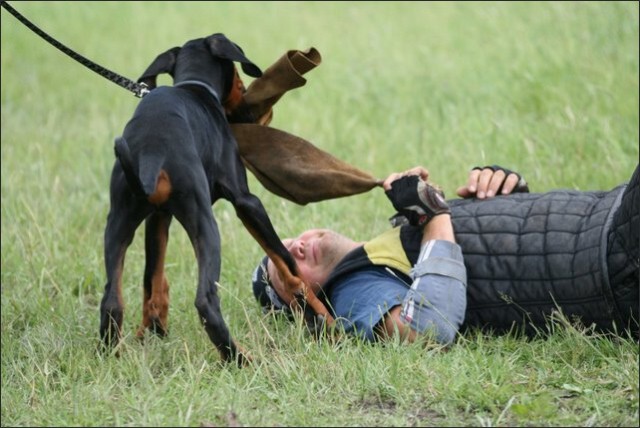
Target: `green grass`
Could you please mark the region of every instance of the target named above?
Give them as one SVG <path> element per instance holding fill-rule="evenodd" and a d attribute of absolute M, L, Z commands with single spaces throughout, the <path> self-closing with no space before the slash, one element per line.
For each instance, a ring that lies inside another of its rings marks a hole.
<path fill-rule="evenodd" d="M 124 352 L 120 358 L 97 354 L 99 305 L 105 280 L 102 256 L 103 230 L 108 209 L 108 179 L 113 160 L 113 144 L 136 105 L 138 99 L 49 46 L 3 9 L 1 15 L 1 130 L 2 426 L 226 425 L 263 426 L 495 425 L 500 426 L 635 426 L 639 425 L 638 346 L 634 340 L 593 336 L 561 324 L 549 339 L 527 341 L 510 336 L 466 335 L 448 353 L 421 344 L 372 346 L 348 339 L 338 344 L 311 341 L 300 326 L 263 317 L 252 296 L 248 275 L 262 253 L 225 201 L 213 208 L 222 233 L 223 265 L 220 291 L 224 315 L 235 338 L 257 358 L 256 365 L 241 370 L 221 364 L 199 323 L 193 303 L 197 273 L 192 248 L 178 222 L 172 229 L 166 270 L 171 284 L 170 336 L 164 341 L 151 337 L 142 345 L 132 337 L 141 318 L 142 228 L 128 253 L 124 281 L 126 307 Z M 535 192 L 555 188 L 608 189 L 628 179 L 639 157 L 638 2 L 421 3 L 417 2 L 14 2 L 10 3 L 49 34 L 92 60 L 134 80 L 158 54 L 189 39 L 223 31 L 264 69 L 288 50 L 316 47 L 324 57 L 321 66 L 309 73 L 307 86 L 286 95 L 276 106 L 273 126 L 309 139 L 319 147 L 379 177 L 422 163 L 450 197 L 473 165 L 497 163 L 522 171 Z M 381 191 L 301 207 L 271 195 L 250 176 L 253 192 L 263 200 L 280 235 L 291 237 L 310 227 L 329 227 L 363 240 L 385 229 L 391 209 Z"/>

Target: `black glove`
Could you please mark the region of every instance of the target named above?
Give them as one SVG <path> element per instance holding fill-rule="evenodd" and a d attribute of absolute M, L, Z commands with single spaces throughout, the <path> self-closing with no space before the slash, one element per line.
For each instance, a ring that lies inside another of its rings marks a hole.
<path fill-rule="evenodd" d="M 418 226 L 423 226 L 432 218 L 437 215 L 444 214 L 450 214 L 450 209 L 444 198 L 443 194 L 435 188 L 424 181 L 417 175 L 409 175 L 396 180 L 391 183 L 391 189 L 385 192 L 394 207 L 401 215 L 405 216 L 411 225 Z"/>
<path fill-rule="evenodd" d="M 511 174 L 515 174 L 519 180 L 514 188 L 511 193 L 529 193 L 529 189 L 527 181 L 518 173 L 498 165 L 489 165 L 482 167 L 477 166 L 471 169 L 476 170 L 490 169 L 495 172 L 498 171 L 503 171 L 505 174 L 505 179 Z M 504 182 L 503 183 L 499 188 L 496 193 L 499 194 L 502 190 Z"/>

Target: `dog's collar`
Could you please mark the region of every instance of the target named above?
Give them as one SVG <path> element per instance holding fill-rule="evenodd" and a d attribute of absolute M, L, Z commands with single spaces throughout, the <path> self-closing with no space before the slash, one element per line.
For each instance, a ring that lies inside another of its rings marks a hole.
<path fill-rule="evenodd" d="M 208 91 L 214 98 L 218 104 L 222 104 L 219 96 L 217 92 L 209 85 L 203 82 L 195 80 L 186 80 L 174 85 L 174 86 L 177 87 L 188 85 L 194 85 L 202 87 Z"/>

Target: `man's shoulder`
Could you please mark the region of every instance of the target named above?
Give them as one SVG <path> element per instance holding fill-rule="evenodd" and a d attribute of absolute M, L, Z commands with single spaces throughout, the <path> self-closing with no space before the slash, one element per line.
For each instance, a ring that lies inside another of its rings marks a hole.
<path fill-rule="evenodd" d="M 380 280 L 386 278 L 391 281 L 401 281 L 406 284 L 411 284 L 411 279 L 407 272 L 385 264 L 373 264 L 363 247 L 358 247 L 347 255 L 336 267 L 328 279 L 323 289 L 327 292 L 337 284 L 353 281 L 370 281 L 374 277 Z"/>

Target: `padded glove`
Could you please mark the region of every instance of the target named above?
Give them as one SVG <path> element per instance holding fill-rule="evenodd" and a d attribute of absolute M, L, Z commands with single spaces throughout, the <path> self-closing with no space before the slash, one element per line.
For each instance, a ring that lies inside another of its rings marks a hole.
<path fill-rule="evenodd" d="M 450 209 L 441 192 L 421 179 L 416 175 L 409 175 L 396 180 L 392 182 L 391 189 L 385 192 L 394 207 L 401 215 L 405 216 L 411 225 L 418 226 L 424 226 L 432 217 L 442 214 L 450 214 Z"/>

